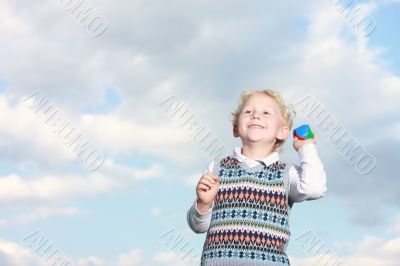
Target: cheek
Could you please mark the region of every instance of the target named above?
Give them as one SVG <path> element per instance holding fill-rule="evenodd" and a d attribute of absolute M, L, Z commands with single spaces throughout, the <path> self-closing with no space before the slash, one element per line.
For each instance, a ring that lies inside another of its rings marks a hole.
<path fill-rule="evenodd" d="M 239 117 L 238 122 L 238 126 L 240 127 L 244 125 L 246 120 L 245 118 L 241 117 Z"/>
<path fill-rule="evenodd" d="M 274 120 L 271 120 L 267 122 L 270 126 L 270 127 L 276 129 L 274 130 L 279 130 L 280 128 L 280 123 L 278 121 Z"/>

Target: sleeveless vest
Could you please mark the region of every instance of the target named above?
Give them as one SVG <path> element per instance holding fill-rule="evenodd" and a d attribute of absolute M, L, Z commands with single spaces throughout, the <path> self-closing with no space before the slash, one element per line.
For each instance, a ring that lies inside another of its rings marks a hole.
<path fill-rule="evenodd" d="M 219 176 L 220 182 L 219 189 L 215 198 L 211 221 L 204 245 L 201 260 L 201 266 L 265 265 L 282 266 L 291 265 L 285 252 L 290 235 L 289 224 L 289 218 L 290 208 L 288 196 L 288 165 L 279 161 L 265 167 L 260 164 L 250 169 L 244 162 L 240 162 L 235 158 L 229 156 L 221 160 L 214 168 L 214 173 Z"/>

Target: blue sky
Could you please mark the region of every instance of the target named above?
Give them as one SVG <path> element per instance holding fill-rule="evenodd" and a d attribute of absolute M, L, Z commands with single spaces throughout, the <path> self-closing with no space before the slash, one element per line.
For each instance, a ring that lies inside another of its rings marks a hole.
<path fill-rule="evenodd" d="M 342 155 L 307 115 L 298 113 L 294 125 L 310 123 L 319 137 L 317 146 L 327 174 L 329 190 L 323 199 L 295 204 L 291 214 L 292 237 L 287 251 L 294 266 L 318 265 L 318 254 L 309 253 L 294 240 L 306 232 L 312 232 L 344 265 L 393 266 L 400 260 L 400 198 L 397 191 L 400 184 L 395 171 L 400 145 L 400 61 L 398 32 L 400 1 L 353 1 L 351 8 L 359 7 L 363 16 L 373 18 L 377 28 L 367 36 L 355 28 L 333 1 L 308 1 L 304 3 L 289 1 L 256 1 L 250 5 L 243 1 L 112 1 L 85 1 L 85 8 L 92 7 L 105 29 L 98 37 L 61 1 L 18 1 L 0 2 L 0 135 L 0 265 L 46 265 L 42 256 L 29 247 L 22 239 L 38 230 L 76 266 L 184 265 L 180 253 L 163 245 L 159 236 L 172 229 L 186 239 L 189 246 L 200 252 L 206 235 L 192 233 L 186 223 L 186 213 L 195 198 L 195 185 L 211 159 L 189 135 L 187 130 L 161 108 L 159 104 L 171 97 L 175 98 L 225 145 L 230 149 L 241 144 L 231 134 L 230 113 L 236 106 L 242 90 L 257 88 L 273 88 L 279 91 L 288 103 L 294 104 L 306 96 L 312 96 L 367 150 L 376 158 L 376 167 L 369 175 L 362 175 Z M 92 172 L 55 131 L 56 124 L 47 123 L 43 113 L 35 114 L 23 100 L 36 92 L 57 111 L 61 122 L 66 122 L 105 160 L 98 170 Z M 288 139 L 281 154 L 281 159 L 296 164 L 300 162 Z"/>

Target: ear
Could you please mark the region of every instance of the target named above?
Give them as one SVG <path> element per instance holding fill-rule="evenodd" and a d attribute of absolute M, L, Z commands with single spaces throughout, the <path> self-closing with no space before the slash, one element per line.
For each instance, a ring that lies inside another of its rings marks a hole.
<path fill-rule="evenodd" d="M 281 140 L 285 140 L 288 137 L 289 133 L 289 128 L 286 126 L 282 126 L 278 132 L 277 139 Z"/>
<path fill-rule="evenodd" d="M 238 127 L 239 126 L 235 125 L 233 127 L 233 135 L 235 138 L 239 137 Z"/>

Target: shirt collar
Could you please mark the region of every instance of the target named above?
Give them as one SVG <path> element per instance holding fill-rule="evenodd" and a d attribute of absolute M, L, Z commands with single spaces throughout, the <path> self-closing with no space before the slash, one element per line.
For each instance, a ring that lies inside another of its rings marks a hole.
<path fill-rule="evenodd" d="M 235 149 L 234 147 L 233 157 L 237 159 L 240 162 L 245 162 L 249 167 L 253 167 L 258 165 L 262 162 L 265 166 L 268 166 L 274 163 L 279 160 L 279 156 L 278 152 L 273 152 L 266 157 L 260 160 L 254 160 L 249 158 L 242 154 L 242 148 L 240 147 L 236 147 Z"/>

